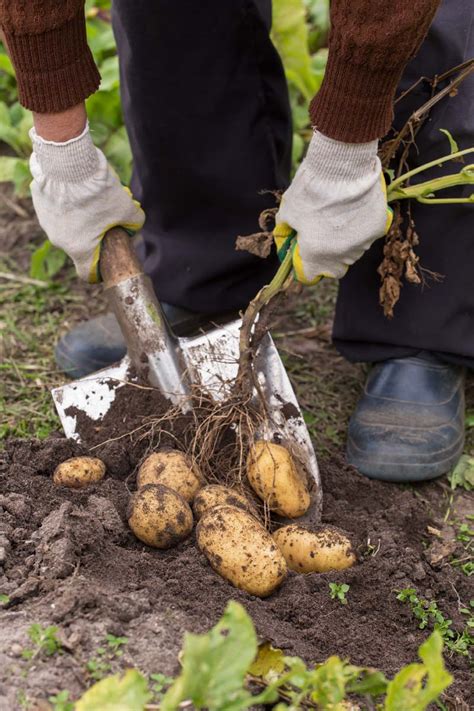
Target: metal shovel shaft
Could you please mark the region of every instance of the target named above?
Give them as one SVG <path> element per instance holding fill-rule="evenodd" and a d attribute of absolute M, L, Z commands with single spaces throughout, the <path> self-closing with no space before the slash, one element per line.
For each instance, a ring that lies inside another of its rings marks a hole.
<path fill-rule="evenodd" d="M 140 264 L 131 246 L 128 234 L 122 228 L 113 228 L 104 238 L 100 260 L 100 270 L 109 303 L 118 321 L 126 343 L 129 357 L 138 375 L 165 394 L 173 403 L 181 405 L 184 411 L 190 408 L 187 402 L 188 389 L 178 342 L 170 331 L 160 305 L 155 295 L 151 281 L 143 272 Z"/>

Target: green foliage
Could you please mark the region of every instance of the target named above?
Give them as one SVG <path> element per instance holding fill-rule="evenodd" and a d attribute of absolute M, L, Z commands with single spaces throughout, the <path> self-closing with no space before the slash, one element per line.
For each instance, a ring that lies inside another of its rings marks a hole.
<path fill-rule="evenodd" d="M 460 151 L 459 147 L 457 143 L 450 132 L 446 129 L 439 129 L 442 133 L 446 135 L 448 139 L 451 151 L 451 153 L 456 153 Z"/>
<path fill-rule="evenodd" d="M 397 593 L 397 599 L 409 605 L 415 618 L 419 621 L 419 628 L 424 629 L 431 625 L 437 633 L 438 632 L 443 640 L 446 647 L 450 652 L 459 654 L 465 656 L 470 656 L 470 651 L 474 642 L 474 635 L 472 631 L 474 624 L 474 613 L 470 612 L 470 618 L 467 620 L 465 629 L 461 632 L 456 632 L 452 627 L 452 620 L 445 618 L 444 614 L 440 611 L 435 600 L 430 601 L 418 597 L 417 591 L 413 588 L 407 588 Z"/>
<path fill-rule="evenodd" d="M 49 626 L 44 628 L 38 623 L 33 623 L 28 630 L 28 636 L 35 647 L 22 650 L 22 658 L 29 661 L 41 655 L 52 656 L 61 651 L 61 644 L 57 638 L 58 628 L 55 626 Z"/>
<path fill-rule="evenodd" d="M 402 669 L 391 682 L 377 669 L 354 666 L 334 655 L 323 663 L 310 668 L 299 658 L 285 657 L 282 651 L 265 644 L 257 650 L 257 638 L 251 619 L 240 604 L 231 601 L 219 623 L 205 635 L 187 634 L 181 658 L 182 672 L 163 697 L 162 690 L 173 680 L 160 674 L 152 675 L 150 679 L 155 685 L 149 693 L 145 677 L 133 670 L 127 671 L 123 677 L 111 676 L 92 687 L 75 706 L 75 711 L 143 711 L 152 697 L 160 704 L 160 711 L 176 711 L 179 707 L 211 711 L 243 711 L 263 705 L 269 705 L 276 711 L 296 711 L 308 705 L 329 711 L 348 711 L 348 697 L 365 702 L 371 697 L 374 702 L 369 707 L 387 711 L 424 711 L 430 703 L 437 701 L 452 681 L 444 666 L 442 654 L 443 638 L 439 632 L 434 632 L 421 646 L 419 652 L 422 663 L 412 664 Z M 252 681 L 253 695 L 247 688 Z"/>
<path fill-rule="evenodd" d="M 347 604 L 346 593 L 350 590 L 350 585 L 343 583 L 340 584 L 336 583 L 329 583 L 330 593 L 331 599 L 338 600 L 341 604 L 345 605 Z"/>
<path fill-rule="evenodd" d="M 143 711 L 146 704 L 149 700 L 151 695 L 148 690 L 146 680 L 138 671 L 130 669 L 125 672 L 123 676 L 117 674 L 99 682 L 86 692 L 82 698 L 75 704 L 75 711 Z"/>
<path fill-rule="evenodd" d="M 306 16 L 306 10 L 303 0 L 273 0 L 273 14 L 272 37 L 282 59 L 288 81 L 298 89 L 306 100 L 310 101 L 316 90 L 316 80 L 312 71 L 308 40 L 308 26 Z"/>
<path fill-rule="evenodd" d="M 448 475 L 448 479 L 453 490 L 459 487 L 463 488 L 467 491 L 470 491 L 474 489 L 474 457 L 464 454 L 463 454 L 453 471 Z"/>
<path fill-rule="evenodd" d="M 185 638 L 182 662 L 182 672 L 164 696 L 161 706 L 161 711 L 174 711 L 183 700 L 190 700 L 196 709 L 209 709 L 209 711 L 226 711 L 250 708 L 252 701 L 251 695 L 244 687 L 245 675 L 257 652 L 257 637 L 251 620 L 242 606 L 231 600 L 220 622 L 209 633 L 202 635 L 187 634 Z"/>
<path fill-rule="evenodd" d="M 149 676 L 151 692 L 153 696 L 153 700 L 156 702 L 161 702 L 166 691 L 170 687 L 174 680 L 174 678 L 165 675 L 160 673 L 156 673 Z"/>
<path fill-rule="evenodd" d="M 65 264 L 67 258 L 65 253 L 61 250 L 53 246 L 49 240 L 45 240 L 42 245 L 35 249 L 31 257 L 30 268 L 30 277 L 41 281 L 50 282 L 55 275 L 60 271 Z"/>
<path fill-rule="evenodd" d="M 74 711 L 74 705 L 69 699 L 69 690 L 63 690 L 57 694 L 48 698 L 49 703 L 52 705 L 52 711 Z"/>
<path fill-rule="evenodd" d="M 0 604 L 5 606 L 9 604 L 10 600 L 10 598 L 8 595 L 4 594 L 0 594 Z"/>
<path fill-rule="evenodd" d="M 422 711 L 438 699 L 440 695 L 453 681 L 453 677 L 446 671 L 442 655 L 443 639 L 441 633 L 436 631 L 420 646 L 419 655 L 423 663 L 409 665 L 400 671 L 388 686 L 386 699 L 384 707 L 385 711 Z"/>
<path fill-rule="evenodd" d="M 123 654 L 122 647 L 127 644 L 129 638 L 123 637 L 117 637 L 111 634 L 107 634 L 103 645 L 96 650 L 95 656 L 88 661 L 86 665 L 87 672 L 91 678 L 97 681 L 102 680 L 112 669 L 112 662 L 116 659 L 120 658 Z"/>

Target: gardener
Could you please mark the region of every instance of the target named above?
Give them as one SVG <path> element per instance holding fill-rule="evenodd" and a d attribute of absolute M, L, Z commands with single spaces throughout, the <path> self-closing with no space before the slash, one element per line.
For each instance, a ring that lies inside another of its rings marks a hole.
<path fill-rule="evenodd" d="M 348 460 L 370 477 L 398 480 L 428 479 L 446 472 L 455 463 L 463 448 L 463 367 L 474 363 L 473 215 L 468 206 L 412 207 L 421 242 L 421 262 L 445 278 L 429 290 L 405 286 L 393 321 L 385 319 L 378 304 L 378 269 L 383 241 L 372 244 L 387 231 L 389 220 L 377 147 L 392 123 L 395 89 L 407 89 L 418 77 L 440 74 L 474 55 L 474 4 L 469 0 L 433 0 L 332 0 L 332 28 L 326 77 L 309 110 L 315 131 L 305 160 L 285 194 L 278 218 L 280 231 L 286 223 L 298 231 L 299 252 L 295 253 L 295 271 L 302 282 L 310 283 L 320 275 L 342 278 L 334 329 L 335 345 L 348 359 L 375 363 L 349 427 Z M 263 190 L 288 188 L 291 141 L 290 109 L 282 65 L 270 40 L 271 0 L 181 1 L 115 0 L 113 17 L 121 65 L 123 106 L 134 157 L 133 191 L 148 217 L 142 231 L 144 264 L 175 330 L 181 334 L 242 307 L 277 268 L 276 256 L 264 261 L 233 249 L 236 235 L 255 231 L 258 214 L 273 201 Z M 87 125 L 84 99 L 98 89 L 99 76 L 86 43 L 83 0 L 0 0 L 0 21 L 16 71 L 22 104 L 34 112 L 32 190 L 37 215 L 50 240 L 71 255 L 81 279 L 96 281 L 100 238 L 115 223 L 135 232 L 145 222 L 143 210 L 122 187 L 101 152 L 94 147 Z M 56 348 L 59 366 L 76 377 L 120 359 L 125 348 L 113 316 L 95 318 L 67 333 Z M 473 143 L 474 79 L 461 84 L 457 97 L 438 104 L 417 138 L 419 154 L 414 152 L 412 165 L 446 153 L 446 139 L 438 128 L 450 129 L 462 148 Z M 430 84 L 422 81 L 409 96 L 396 104 L 398 124 L 430 96 Z M 410 64 L 433 20 L 429 36 Z"/>

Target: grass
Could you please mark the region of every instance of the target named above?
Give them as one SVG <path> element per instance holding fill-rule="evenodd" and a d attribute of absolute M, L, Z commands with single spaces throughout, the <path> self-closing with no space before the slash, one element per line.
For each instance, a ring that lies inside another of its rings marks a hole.
<path fill-rule="evenodd" d="M 53 281 L 44 282 L 28 277 L 31 254 L 36 246 L 44 240 L 44 236 L 31 219 L 31 207 L 29 201 L 21 201 L 21 214 L 14 215 L 2 204 L 0 212 L 0 228 L 7 235 L 12 232 L 11 244 L 6 240 L 0 251 L 0 445 L 8 437 L 46 437 L 50 432 L 59 428 L 60 424 L 52 403 L 50 389 L 64 382 L 64 375 L 58 371 L 54 359 L 54 346 L 59 337 L 70 325 L 88 316 L 91 297 L 95 298 L 99 291 L 81 285 L 75 277 L 73 269 L 68 264 Z M 96 306 L 101 307 L 103 301 L 99 298 Z"/>

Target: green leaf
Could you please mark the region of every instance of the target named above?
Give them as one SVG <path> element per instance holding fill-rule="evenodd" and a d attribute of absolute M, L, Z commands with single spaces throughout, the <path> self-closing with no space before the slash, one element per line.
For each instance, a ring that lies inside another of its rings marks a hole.
<path fill-rule="evenodd" d="M 338 705 L 345 699 L 346 693 L 346 684 L 347 680 L 346 665 L 338 656 L 332 656 L 326 662 L 315 669 L 312 675 L 313 677 L 312 681 L 314 689 L 310 698 L 324 709 L 338 708 Z"/>
<path fill-rule="evenodd" d="M 474 414 L 473 412 L 469 412 L 466 416 L 465 421 L 465 426 L 469 428 L 474 427 Z"/>
<path fill-rule="evenodd" d="M 387 694 L 384 707 L 384 711 L 424 711 L 432 702 L 436 701 L 439 697 L 452 682 L 454 678 L 446 671 L 442 655 L 443 641 L 440 633 L 436 631 L 420 646 L 419 655 L 424 664 L 412 664 L 402 669 L 388 685 Z"/>
<path fill-rule="evenodd" d="M 123 676 L 117 675 L 105 678 L 89 689 L 75 705 L 75 711 L 143 711 L 145 706 L 151 697 L 146 680 L 138 671 L 129 668 Z"/>
<path fill-rule="evenodd" d="M 317 84 L 316 78 L 312 70 L 311 61 L 308 45 L 308 27 L 306 19 L 306 12 L 303 0 L 273 0 L 273 12 L 272 39 L 282 59 L 288 81 L 294 84 L 303 95 L 308 102 L 316 92 Z"/>
<path fill-rule="evenodd" d="M 67 257 L 63 251 L 55 247 L 47 240 L 32 253 L 30 268 L 30 277 L 43 281 L 50 281 L 61 269 L 65 265 Z"/>
<path fill-rule="evenodd" d="M 8 55 L 2 52 L 0 55 L 0 71 L 4 72 L 11 77 L 15 77 L 15 72 L 11 61 Z"/>
<path fill-rule="evenodd" d="M 6 156 L 0 156 L 0 182 L 13 182 L 15 173 L 15 169 L 17 165 L 22 159 L 16 157 Z"/>
<path fill-rule="evenodd" d="M 276 674 L 281 674 L 285 668 L 284 653 L 279 649 L 273 648 L 270 643 L 264 643 L 259 647 L 257 655 L 255 659 L 249 668 L 248 673 L 256 677 L 259 677 L 265 679 Z"/>
<path fill-rule="evenodd" d="M 292 165 L 298 165 L 302 157 L 304 150 L 305 146 L 304 142 L 302 138 L 298 133 L 293 133 L 292 157 Z"/>
<path fill-rule="evenodd" d="M 10 597 L 8 595 L 4 594 L 0 594 L 0 604 L 4 605 L 8 605 L 10 601 Z"/>
<path fill-rule="evenodd" d="M 230 601 L 222 618 L 209 633 L 202 635 L 186 634 L 184 645 L 181 674 L 164 696 L 161 706 L 161 711 L 174 711 L 182 701 L 189 700 L 197 710 L 205 708 L 211 711 L 235 711 L 249 707 L 251 697 L 244 687 L 245 675 L 257 652 L 257 636 L 251 619 L 240 603 Z"/>
<path fill-rule="evenodd" d="M 104 60 L 100 67 L 101 79 L 101 83 L 100 87 L 102 91 L 110 91 L 119 87 L 119 65 L 118 56 L 114 56 Z"/>
<path fill-rule="evenodd" d="M 452 472 L 447 476 L 453 490 L 459 487 L 461 487 L 468 491 L 474 490 L 474 457 L 464 454 L 461 457 L 458 463 Z"/>
<path fill-rule="evenodd" d="M 117 172 L 121 180 L 124 184 L 128 184 L 131 178 L 132 162 L 132 156 L 128 137 L 124 126 L 123 126 L 113 133 L 102 147 L 104 153 L 111 164 Z"/>
<path fill-rule="evenodd" d="M 439 129 L 442 133 L 446 135 L 449 141 L 451 152 L 452 153 L 456 153 L 460 151 L 459 147 L 457 143 L 451 134 L 447 129 Z"/>

